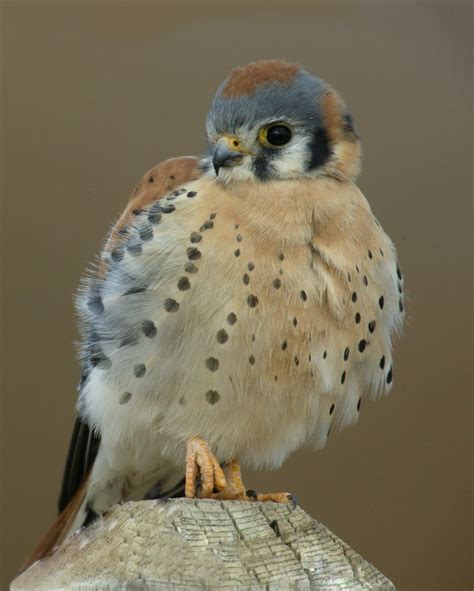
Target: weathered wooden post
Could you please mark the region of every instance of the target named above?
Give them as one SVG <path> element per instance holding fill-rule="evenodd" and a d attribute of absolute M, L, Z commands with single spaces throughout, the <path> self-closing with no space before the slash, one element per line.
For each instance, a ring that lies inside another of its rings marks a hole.
<path fill-rule="evenodd" d="M 114 507 L 107 515 L 71 537 L 49 557 L 37 562 L 16 578 L 11 587 L 11 591 L 48 590 L 122 590 L 126 589 L 167 590 L 221 589 L 248 590 L 272 589 L 351 590 L 362 589 L 395 590 L 395 585 L 336 536 L 298 507 L 270 503 L 174 499 L 167 501 L 128 502 Z"/>

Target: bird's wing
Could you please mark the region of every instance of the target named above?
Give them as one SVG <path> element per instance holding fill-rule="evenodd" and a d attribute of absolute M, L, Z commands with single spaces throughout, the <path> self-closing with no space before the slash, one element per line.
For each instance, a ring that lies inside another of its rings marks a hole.
<path fill-rule="evenodd" d="M 137 185 L 125 209 L 111 230 L 106 240 L 104 248 L 104 254 L 109 253 L 119 246 L 125 237 L 123 231 L 133 220 L 136 215 L 149 205 L 165 196 L 184 183 L 195 180 L 201 176 L 202 172 L 199 167 L 199 159 L 192 157 L 182 157 L 167 160 L 155 166 L 145 174 Z M 59 500 L 59 512 L 63 511 L 74 496 L 92 465 L 96 456 L 99 444 L 99 436 L 90 429 L 81 419 L 77 418 L 71 441 L 64 472 L 63 483 Z M 97 273 L 100 278 L 106 271 L 107 256 L 102 256 Z M 94 351 L 93 335 L 89 334 L 85 336 L 89 343 L 90 350 Z M 82 381 L 87 377 L 87 368 L 83 368 Z"/>
<path fill-rule="evenodd" d="M 22 568 L 26 568 L 33 562 L 48 554 L 59 541 L 74 519 L 85 497 L 87 478 L 96 457 L 100 443 L 100 435 L 92 430 L 79 416 L 75 422 L 65 466 L 62 485 L 58 502 L 59 516 Z M 133 219 L 138 212 L 160 199 L 185 183 L 198 179 L 203 174 L 196 157 L 181 157 L 167 160 L 150 169 L 141 179 L 134 190 L 125 209 L 111 230 L 105 242 L 104 253 L 110 252 L 120 244 L 125 236 L 123 230 Z M 96 274 L 99 278 L 106 273 L 107 256 L 102 256 Z M 83 368 L 81 382 L 87 378 L 87 368 Z M 93 334 L 86 337 L 93 348 Z"/>
<path fill-rule="evenodd" d="M 142 178 L 135 188 L 125 209 L 109 233 L 104 248 L 104 253 L 110 252 L 124 240 L 124 230 L 133 220 L 135 216 L 152 203 L 171 193 L 183 184 L 197 179 L 203 174 L 199 166 L 199 160 L 194 157 L 181 157 L 167 160 L 150 169 Z M 106 270 L 103 256 L 98 271 L 100 277 Z"/>

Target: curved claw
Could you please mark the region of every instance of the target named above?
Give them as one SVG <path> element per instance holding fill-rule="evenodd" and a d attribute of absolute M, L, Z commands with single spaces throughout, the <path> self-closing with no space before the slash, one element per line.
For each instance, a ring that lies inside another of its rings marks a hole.
<path fill-rule="evenodd" d="M 289 503 L 290 504 L 292 509 L 294 509 L 297 507 L 298 503 L 298 499 L 297 495 L 290 493 L 287 495 Z"/>

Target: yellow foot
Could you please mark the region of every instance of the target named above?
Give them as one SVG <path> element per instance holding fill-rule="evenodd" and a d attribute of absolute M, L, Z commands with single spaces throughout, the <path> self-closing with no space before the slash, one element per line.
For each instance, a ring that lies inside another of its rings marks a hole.
<path fill-rule="evenodd" d="M 240 464 L 238 460 L 232 460 L 226 465 L 227 479 L 217 459 L 212 452 L 205 440 L 200 437 L 196 436 L 188 440 L 186 458 L 186 473 L 185 494 L 187 498 L 196 498 L 223 500 L 235 500 L 252 502 L 272 502 L 289 504 L 294 508 L 297 504 L 297 497 L 290 493 L 284 492 L 260 494 L 252 490 L 247 490 L 242 481 Z M 200 487 L 197 491 L 198 475 L 200 479 Z"/>
<path fill-rule="evenodd" d="M 247 491 L 251 494 L 248 495 L 242 482 L 240 470 L 240 465 L 237 460 L 233 460 L 227 464 L 226 469 L 227 474 L 225 487 L 217 492 L 212 494 L 211 498 L 218 500 L 240 500 L 251 501 L 256 500 L 254 491 Z"/>
<path fill-rule="evenodd" d="M 275 493 L 259 494 L 252 490 L 248 490 L 241 492 L 232 487 L 228 486 L 220 491 L 211 495 L 211 498 L 217 500 L 234 500 L 250 502 L 273 502 L 285 504 L 290 504 L 294 509 L 297 504 L 297 497 L 293 494 L 285 492 Z"/>
<path fill-rule="evenodd" d="M 297 504 L 297 497 L 290 493 L 284 492 L 260 494 L 252 490 L 246 490 L 243 484 L 241 474 L 241 470 L 239 461 L 234 459 L 227 465 L 227 483 L 225 487 L 217 492 L 212 494 L 211 498 L 218 500 L 233 500 L 246 501 L 273 502 L 286 504 L 290 504 L 294 508 Z"/>
<path fill-rule="evenodd" d="M 273 502 L 277 503 L 290 504 L 294 509 L 297 505 L 298 501 L 297 496 L 291 493 L 285 492 L 279 492 L 275 493 L 256 494 L 256 500 L 260 502 Z M 251 491 L 247 491 L 247 495 L 248 493 Z"/>
<path fill-rule="evenodd" d="M 200 437 L 197 436 L 190 439 L 187 444 L 186 463 L 186 471 L 185 494 L 187 498 L 211 498 L 214 490 L 221 491 L 226 487 L 227 483 L 222 469 L 218 461 L 211 451 L 207 443 Z M 196 491 L 198 473 L 200 476 L 200 490 Z"/>

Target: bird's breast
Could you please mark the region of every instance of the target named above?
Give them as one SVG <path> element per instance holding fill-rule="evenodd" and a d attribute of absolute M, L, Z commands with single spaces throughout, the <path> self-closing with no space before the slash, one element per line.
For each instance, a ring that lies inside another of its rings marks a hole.
<path fill-rule="evenodd" d="M 313 217 L 315 193 L 302 183 L 261 184 L 256 190 L 229 191 L 207 180 L 197 182 L 139 214 L 119 257 L 111 254 L 109 271 L 100 285 L 92 285 L 86 305 L 104 361 L 95 366 L 81 397 L 85 414 L 102 430 L 110 428 L 112 416 L 115 437 L 136 440 L 143 432 L 159 434 L 162 453 L 176 454 L 190 436 L 202 435 L 222 460 L 238 457 L 254 465 L 279 465 L 292 450 L 309 441 L 324 446 L 336 406 L 341 406 L 341 415 L 354 420 L 359 408 L 360 371 L 350 371 L 351 363 L 364 363 L 352 353 L 349 361 L 345 351 L 353 338 L 331 311 L 328 284 L 346 309 L 348 286 L 341 287 L 341 276 L 316 256 Z M 371 348 L 378 354 L 378 343 Z"/>

